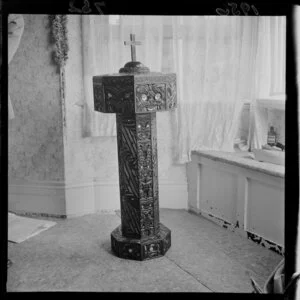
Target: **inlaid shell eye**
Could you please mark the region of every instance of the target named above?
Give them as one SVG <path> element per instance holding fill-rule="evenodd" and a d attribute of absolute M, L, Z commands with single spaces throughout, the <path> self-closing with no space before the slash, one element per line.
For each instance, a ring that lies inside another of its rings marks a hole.
<path fill-rule="evenodd" d="M 147 95 L 143 94 L 141 96 L 142 101 L 146 101 L 147 99 Z"/>
<path fill-rule="evenodd" d="M 155 100 L 157 100 L 161 99 L 161 94 L 157 93 L 155 96 Z"/>

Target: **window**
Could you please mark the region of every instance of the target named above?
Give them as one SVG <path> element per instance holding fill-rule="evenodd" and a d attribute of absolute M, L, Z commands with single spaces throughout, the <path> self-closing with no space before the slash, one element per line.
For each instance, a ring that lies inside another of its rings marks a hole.
<path fill-rule="evenodd" d="M 251 97 L 253 65 L 256 61 L 255 50 L 257 46 L 259 33 L 258 27 L 260 18 L 246 18 L 175 16 L 103 16 L 95 18 L 89 15 L 88 22 L 83 22 L 84 67 L 86 110 L 92 114 L 91 122 L 86 121 L 86 127 L 91 128 L 92 136 L 105 136 L 110 134 L 111 130 L 106 130 L 113 120 L 93 111 L 90 74 L 103 74 L 116 71 L 130 59 L 130 47 L 124 47 L 124 41 L 129 40 L 129 33 L 135 33 L 137 41 L 141 41 L 142 45 L 137 48 L 137 60 L 149 67 L 151 71 L 176 72 L 178 80 L 179 107 L 176 111 L 180 125 L 176 126 L 178 142 L 178 154 L 180 162 L 187 162 L 191 150 L 210 149 L 225 151 L 232 151 L 242 99 Z M 251 88 L 247 83 L 251 81 Z M 242 137 L 247 139 L 246 134 Z"/>
<path fill-rule="evenodd" d="M 277 137 L 277 141 L 284 145 L 285 143 L 285 81 L 286 59 L 285 47 L 286 43 L 286 21 L 285 17 L 271 17 L 269 20 L 266 38 L 269 38 L 268 53 L 264 57 L 269 60 L 269 66 L 268 75 L 270 80 L 269 85 L 269 93 L 266 93 L 266 96 L 255 99 L 258 111 L 255 116 L 256 120 L 260 122 L 259 128 L 263 128 L 264 132 L 260 134 L 263 143 L 267 143 L 267 133 L 271 126 L 274 127 Z M 235 143 L 235 147 L 238 151 L 243 150 L 247 151 L 252 143 L 251 136 L 249 141 L 250 115 L 250 102 L 246 100 L 241 115 L 240 125 Z M 256 119 L 260 117 L 260 121 Z"/>

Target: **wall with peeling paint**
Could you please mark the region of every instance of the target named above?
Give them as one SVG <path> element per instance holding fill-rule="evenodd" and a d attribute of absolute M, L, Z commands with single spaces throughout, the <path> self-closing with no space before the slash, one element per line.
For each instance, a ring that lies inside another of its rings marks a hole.
<path fill-rule="evenodd" d="M 226 228 L 244 236 L 263 246 L 267 247 L 281 254 L 284 252 L 284 166 L 270 164 L 255 161 L 245 155 L 245 157 L 240 157 L 233 153 L 229 153 L 217 151 L 202 151 L 192 153 L 192 160 L 188 165 L 187 173 L 188 179 L 188 206 L 190 210 L 203 216 Z"/>
<path fill-rule="evenodd" d="M 51 58 L 53 47 L 49 42 L 50 27 L 47 15 L 23 15 L 24 21 L 24 30 L 19 47 L 9 66 L 8 87 L 14 111 L 15 118 L 9 121 L 8 144 L 9 204 L 9 209 L 13 211 L 20 211 L 37 212 L 61 215 L 65 213 L 64 193 L 62 193 L 61 187 L 57 187 L 64 178 L 64 159 L 62 115 L 59 86 L 59 75 L 56 67 L 52 62 Z"/>
<path fill-rule="evenodd" d="M 9 123 L 9 178 L 17 178 L 39 180 L 63 180 L 64 176 L 63 146 L 61 112 L 59 89 L 59 75 L 56 71 L 56 67 L 51 62 L 51 52 L 52 48 L 49 44 L 48 15 L 24 15 L 24 30 L 19 47 L 14 57 L 9 66 L 9 93 L 13 105 L 15 116 Z"/>

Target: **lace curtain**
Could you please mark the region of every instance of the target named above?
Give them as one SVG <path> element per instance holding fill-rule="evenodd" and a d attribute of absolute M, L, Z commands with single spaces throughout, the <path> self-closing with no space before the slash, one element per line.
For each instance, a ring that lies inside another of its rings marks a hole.
<path fill-rule="evenodd" d="M 236 135 L 239 123 L 239 118 L 244 99 L 248 96 L 249 92 L 248 80 L 251 75 L 251 58 L 253 43 L 251 39 L 252 27 L 252 18 L 230 17 L 179 17 L 173 19 L 174 44 L 173 49 L 175 50 L 174 61 L 175 70 L 178 75 L 179 100 L 177 113 L 178 121 L 178 134 L 179 140 L 177 158 L 179 162 L 186 162 L 190 160 L 191 150 L 211 150 L 234 151 L 234 139 Z M 175 36 L 182 27 L 181 39 Z"/>
<path fill-rule="evenodd" d="M 87 15 L 82 17 L 83 64 L 83 71 L 85 98 L 84 109 L 84 136 L 116 136 L 116 125 L 115 114 L 106 114 L 94 111 L 92 80 L 92 76 L 106 74 L 118 73 L 120 68 L 124 66 L 127 62 L 131 60 L 130 47 L 124 45 L 124 41 L 128 41 L 131 33 L 136 33 L 136 39 L 142 42 L 142 46 L 137 46 L 137 60 L 149 67 L 151 71 L 161 71 L 162 58 L 163 18 L 158 16 L 129 16 Z"/>
<path fill-rule="evenodd" d="M 130 47 L 124 45 L 124 41 L 128 40 L 130 33 L 136 33 L 136 39 L 142 42 L 142 46 L 137 46 L 137 60 L 149 67 L 151 71 L 162 71 L 173 72 L 177 73 L 178 97 L 178 108 L 171 113 L 172 129 L 175 133 L 174 146 L 176 161 L 180 163 L 189 162 L 191 150 L 211 150 L 234 151 L 234 141 L 239 123 L 239 118 L 244 99 L 253 99 L 255 94 L 253 87 L 255 82 L 253 74 L 255 69 L 253 64 L 256 60 L 259 28 L 258 23 L 258 17 L 184 16 L 82 16 L 83 64 L 85 95 L 84 114 L 85 118 L 84 127 L 85 136 L 111 136 L 116 134 L 115 114 L 104 114 L 93 111 L 92 76 L 108 73 L 117 73 L 124 64 L 130 60 Z"/>
<path fill-rule="evenodd" d="M 260 17 L 255 19 L 253 23 L 257 29 L 253 32 L 255 41 L 257 39 L 257 48 L 254 55 L 253 64 L 253 74 L 249 82 L 251 86 L 250 101 L 250 127 L 248 141 L 250 148 L 261 148 L 261 146 L 267 142 L 268 122 L 267 123 L 268 112 L 259 108 L 258 99 L 263 98 L 270 98 L 275 95 L 283 95 L 285 98 L 285 86 L 286 50 L 285 46 L 286 32 L 286 17 Z"/>

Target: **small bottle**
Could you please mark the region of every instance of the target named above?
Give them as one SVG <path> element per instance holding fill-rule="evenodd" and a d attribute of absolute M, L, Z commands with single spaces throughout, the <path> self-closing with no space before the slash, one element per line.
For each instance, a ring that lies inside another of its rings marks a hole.
<path fill-rule="evenodd" d="M 267 143 L 268 145 L 273 146 L 276 144 L 276 133 L 273 126 L 271 126 L 270 129 L 269 133 L 268 131 Z"/>

